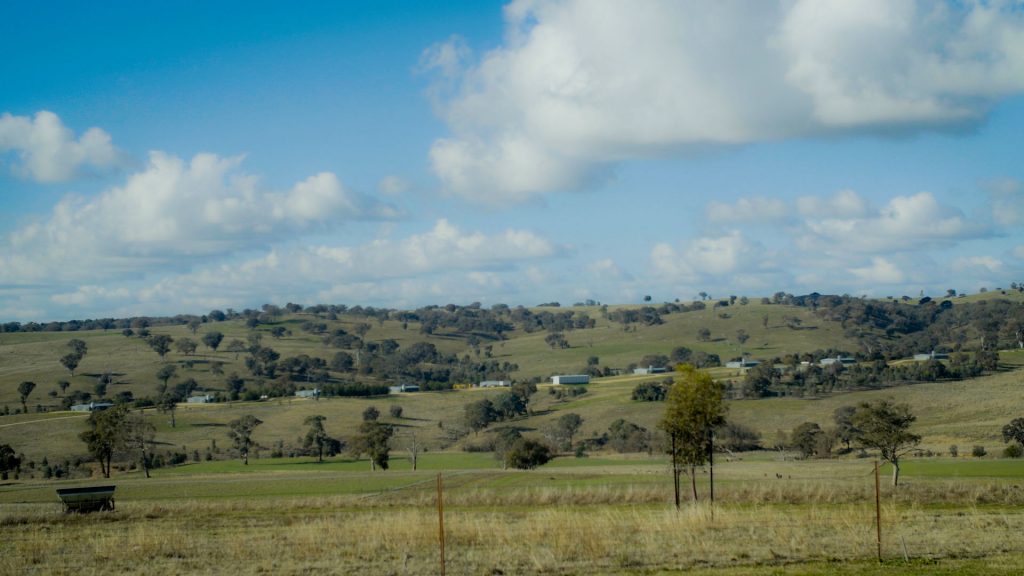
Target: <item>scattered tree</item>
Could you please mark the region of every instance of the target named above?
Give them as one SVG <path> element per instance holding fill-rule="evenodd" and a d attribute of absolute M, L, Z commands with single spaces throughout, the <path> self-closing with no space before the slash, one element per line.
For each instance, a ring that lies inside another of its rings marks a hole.
<path fill-rule="evenodd" d="M 559 417 L 554 424 L 554 431 L 557 438 L 566 440 L 568 446 L 571 451 L 573 437 L 578 432 L 584 421 L 582 417 L 575 413 L 568 413 Z"/>
<path fill-rule="evenodd" d="M 80 438 L 86 443 L 88 451 L 100 464 L 104 478 L 110 478 L 111 468 L 111 461 L 115 450 L 123 445 L 125 424 L 127 411 L 127 406 L 119 406 L 105 410 L 92 412 L 87 421 L 89 429 L 80 434 Z"/>
<path fill-rule="evenodd" d="M 921 437 L 908 431 L 916 419 L 907 404 L 895 404 L 887 400 L 860 403 L 851 420 L 857 429 L 856 439 L 863 446 L 879 450 L 883 459 L 891 463 L 893 467 L 893 487 L 898 485 L 900 459 L 920 443 Z"/>
<path fill-rule="evenodd" d="M 163 382 L 164 389 L 168 386 L 168 381 L 176 375 L 176 365 L 172 364 L 165 364 L 156 372 L 156 377 Z"/>
<path fill-rule="evenodd" d="M 126 420 L 124 432 L 124 447 L 131 452 L 138 454 L 140 464 L 143 469 L 146 478 L 150 478 L 150 463 L 152 456 L 152 447 L 155 436 L 155 428 L 145 417 L 142 412 L 128 416 Z"/>
<path fill-rule="evenodd" d="M 211 331 L 205 333 L 202 339 L 203 344 L 205 345 L 213 351 L 216 352 L 224 337 L 222 333 L 218 331 Z"/>
<path fill-rule="evenodd" d="M 83 357 L 73 352 L 65 355 L 60 359 L 61 364 L 68 370 L 73 378 L 75 370 L 79 364 Z"/>
<path fill-rule="evenodd" d="M 331 439 L 324 429 L 323 423 L 326 417 L 319 415 L 313 415 L 307 417 L 303 422 L 310 427 L 303 440 L 303 447 L 308 449 L 315 446 L 317 450 L 318 462 L 323 462 L 323 453 L 325 448 Z"/>
<path fill-rule="evenodd" d="M 156 406 L 159 412 L 170 415 L 172 428 L 176 427 L 175 415 L 177 406 L 177 399 L 171 394 L 164 393 L 159 399 Z"/>
<path fill-rule="evenodd" d="M 254 416 L 250 415 L 246 415 L 234 420 L 229 423 L 229 428 L 228 435 L 243 460 L 244 465 L 248 465 L 249 455 L 250 448 L 257 445 L 252 438 L 253 430 L 263 422 Z"/>
<path fill-rule="evenodd" d="M 23 406 L 23 413 L 27 413 L 27 406 L 26 402 L 28 397 L 35 388 L 36 384 L 30 381 L 22 381 L 18 386 L 18 392 L 20 396 L 21 402 Z"/>
<path fill-rule="evenodd" d="M 666 410 L 658 426 L 668 437 L 667 451 L 671 456 L 675 504 L 678 509 L 680 502 L 680 477 L 685 469 L 690 476 L 693 501 L 697 502 L 696 478 L 695 469 L 709 461 L 713 455 L 713 430 L 725 422 L 724 388 L 708 374 L 689 365 L 679 365 L 680 377 L 669 392 L 666 401 Z"/>
<path fill-rule="evenodd" d="M 401 419 L 403 414 L 403 409 L 400 405 L 392 404 L 389 408 L 389 412 L 392 418 Z"/>
<path fill-rule="evenodd" d="M 387 470 L 389 466 L 390 439 L 393 434 L 393 427 L 373 420 L 363 422 L 360 426 L 358 435 L 353 440 L 351 451 L 358 456 L 364 454 L 369 455 L 372 471 L 379 467 L 383 470 Z"/>
<path fill-rule="evenodd" d="M 66 344 L 72 351 L 72 352 L 80 357 L 84 357 L 88 351 L 88 346 L 83 340 L 79 339 L 72 339 Z"/>
<path fill-rule="evenodd" d="M 162 360 L 170 350 L 171 345 L 174 340 L 171 336 L 164 334 L 155 334 L 147 338 L 147 342 L 152 349 L 157 352 Z"/>
<path fill-rule="evenodd" d="M 362 413 L 362 418 L 364 422 L 375 421 L 379 419 L 380 415 L 380 411 L 374 406 L 368 406 Z"/>
<path fill-rule="evenodd" d="M 1005 444 L 1015 440 L 1018 444 L 1024 445 L 1024 418 L 1016 418 L 1002 428 L 1002 438 Z"/>
<path fill-rule="evenodd" d="M 809 458 L 815 455 L 817 451 L 820 437 L 825 433 L 817 423 L 809 422 L 804 422 L 794 428 L 790 435 L 790 441 L 791 447 L 799 452 L 802 458 Z"/>
<path fill-rule="evenodd" d="M 197 348 L 197 342 L 190 338 L 184 337 L 178 339 L 174 344 L 176 349 L 182 354 L 186 356 L 193 354 Z"/>
<path fill-rule="evenodd" d="M 2 444 L 0 447 L 0 479 L 7 480 L 10 471 L 15 471 L 16 475 L 19 469 L 20 471 L 21 459 L 16 454 L 13 448 L 7 444 Z"/>

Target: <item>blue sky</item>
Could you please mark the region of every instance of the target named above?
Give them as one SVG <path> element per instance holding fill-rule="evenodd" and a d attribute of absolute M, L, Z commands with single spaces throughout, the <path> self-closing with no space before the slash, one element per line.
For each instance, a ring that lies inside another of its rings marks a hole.
<path fill-rule="evenodd" d="M 687 3 L 523 0 L 518 2 L 168 3 L 9 3 L 0 23 L 0 243 L 0 321 L 201 312 L 291 301 L 403 307 L 443 303 L 638 302 L 648 293 L 657 301 L 711 295 L 829 292 L 880 296 L 979 290 L 1024 280 L 1024 137 L 1024 12 L 1013 2 L 816 1 Z"/>

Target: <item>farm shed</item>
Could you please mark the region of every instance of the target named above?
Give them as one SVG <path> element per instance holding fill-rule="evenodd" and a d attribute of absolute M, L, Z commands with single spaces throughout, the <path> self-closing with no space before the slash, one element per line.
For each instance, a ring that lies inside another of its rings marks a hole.
<path fill-rule="evenodd" d="M 555 385 L 570 384 L 588 384 L 590 381 L 590 375 L 557 375 L 551 377 L 551 383 Z"/>
<path fill-rule="evenodd" d="M 80 412 L 86 412 L 101 411 L 113 407 L 113 403 L 99 402 L 91 402 L 87 404 L 80 404 L 71 406 L 71 411 Z"/>

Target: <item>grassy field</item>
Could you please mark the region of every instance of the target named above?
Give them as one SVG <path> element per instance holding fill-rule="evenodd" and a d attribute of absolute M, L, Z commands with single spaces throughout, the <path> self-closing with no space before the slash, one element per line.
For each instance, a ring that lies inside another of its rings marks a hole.
<path fill-rule="evenodd" d="M 430 574 L 438 572 L 436 474 L 443 469 L 447 567 L 449 574 L 667 574 L 682 570 L 702 574 L 1015 574 L 1023 560 L 1024 496 L 1017 487 L 1024 475 L 1023 463 L 921 458 L 907 463 L 905 487 L 883 489 L 883 564 L 876 562 L 872 463 L 866 460 L 795 462 L 767 452 L 716 466 L 717 505 L 689 505 L 678 512 L 671 507 L 671 483 L 663 458 L 625 457 L 557 460 L 536 471 L 501 471 L 483 454 L 432 454 L 423 457 L 421 470 L 397 469 L 373 473 L 346 458 L 319 465 L 306 460 L 254 461 L 250 467 L 214 462 L 157 471 L 151 480 L 134 473 L 116 477 L 118 511 L 84 516 L 64 516 L 52 490 L 81 482 L 15 482 L 0 486 L 0 574 L 136 573 L 299 574 L 315 573 Z M 700 475 L 700 492 L 707 494 L 707 474 Z"/>
<path fill-rule="evenodd" d="M 397 426 L 393 446 L 398 455 L 413 434 L 432 451 L 448 447 L 444 426 L 460 425 L 463 407 L 473 400 L 502 393 L 496 390 L 475 389 L 462 391 L 411 393 L 371 399 L 329 398 L 318 400 L 289 398 L 262 402 L 242 402 L 206 405 L 181 405 L 176 413 L 176 427 L 172 428 L 168 416 L 149 409 L 144 412 L 157 429 L 157 450 L 205 451 L 217 448 L 220 459 L 230 455 L 227 422 L 250 413 L 265 422 L 255 430 L 255 438 L 264 449 L 263 456 L 280 441 L 289 447 L 299 447 L 306 417 L 317 414 L 326 416 L 325 428 L 333 436 L 348 438 L 355 434 L 364 409 L 374 405 L 382 414 L 382 420 Z M 999 434 L 1003 425 L 1024 412 L 1020 399 L 1022 371 L 1017 369 L 967 381 L 918 384 L 880 390 L 843 393 L 820 398 L 782 398 L 730 401 L 728 418 L 757 430 L 767 442 L 807 420 L 830 426 L 832 412 L 840 406 L 882 398 L 908 403 L 918 418 L 913 430 L 923 436 L 922 448 L 946 454 L 950 445 L 958 445 L 961 454 L 969 454 L 973 446 L 982 445 L 994 456 L 1004 447 Z M 664 407 L 659 403 L 638 402 L 629 399 L 634 385 L 646 379 L 659 380 L 663 377 L 628 376 L 600 379 L 588 386 L 588 394 L 563 402 L 549 394 L 550 387 L 542 386 L 532 401 L 534 416 L 506 424 L 530 432 L 541 432 L 563 413 L 576 412 L 585 419 L 578 438 L 599 437 L 615 419 L 623 418 L 653 430 Z M 78 434 L 85 429 L 85 416 L 64 412 L 0 417 L 0 442 L 10 443 L 29 460 L 40 461 L 45 457 L 54 461 L 85 453 Z M 403 407 L 403 417 L 397 420 L 388 414 L 391 404 Z M 476 443 L 494 431 L 468 436 L 463 442 Z"/>

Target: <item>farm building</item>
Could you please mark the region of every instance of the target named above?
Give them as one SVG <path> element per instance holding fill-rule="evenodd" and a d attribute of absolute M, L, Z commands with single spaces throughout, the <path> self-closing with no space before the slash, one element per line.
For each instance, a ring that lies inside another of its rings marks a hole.
<path fill-rule="evenodd" d="M 855 358 L 849 357 L 839 356 L 835 356 L 837 357 L 824 358 L 819 361 L 819 366 L 828 366 L 836 364 L 852 364 L 856 363 Z"/>
<path fill-rule="evenodd" d="M 317 398 L 321 395 L 321 391 L 315 388 L 311 390 L 298 390 L 294 393 L 296 397 L 305 398 Z"/>
<path fill-rule="evenodd" d="M 101 411 L 113 407 L 113 403 L 99 402 L 91 402 L 87 404 L 80 404 L 71 406 L 71 411 L 82 412 L 86 412 Z"/>
<path fill-rule="evenodd" d="M 648 366 L 643 368 L 634 368 L 633 374 L 638 375 L 656 374 L 663 373 L 667 373 L 667 368 L 661 367 Z"/>
<path fill-rule="evenodd" d="M 198 404 L 205 403 L 210 403 L 214 402 L 214 397 L 209 394 L 198 396 L 192 396 L 187 398 L 187 403 L 194 403 Z"/>
<path fill-rule="evenodd" d="M 401 384 L 401 385 L 389 387 L 389 393 L 395 393 L 416 392 L 420 391 L 420 386 L 413 384 Z"/>
<path fill-rule="evenodd" d="M 590 375 L 557 375 L 551 377 L 551 383 L 555 385 L 568 384 L 588 384 L 590 381 Z"/>
<path fill-rule="evenodd" d="M 486 381 L 481 381 L 478 386 L 486 388 L 493 387 L 511 387 L 511 381 L 507 380 L 488 380 Z"/>
<path fill-rule="evenodd" d="M 746 358 L 736 361 L 731 361 L 726 363 L 726 368 L 741 369 L 747 369 L 752 368 L 757 366 L 761 363 L 760 361 Z"/>
<path fill-rule="evenodd" d="M 923 361 L 934 360 L 949 360 L 949 355 L 945 353 L 938 353 L 933 350 L 932 352 L 928 353 L 914 354 L 914 360 L 919 362 Z"/>

